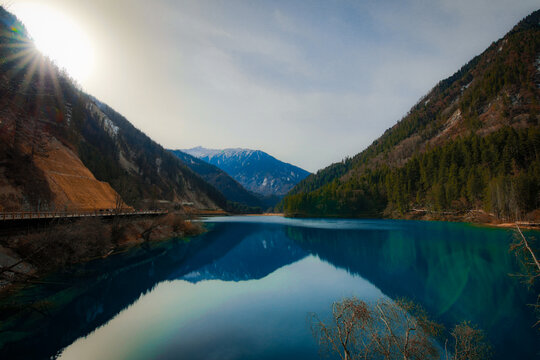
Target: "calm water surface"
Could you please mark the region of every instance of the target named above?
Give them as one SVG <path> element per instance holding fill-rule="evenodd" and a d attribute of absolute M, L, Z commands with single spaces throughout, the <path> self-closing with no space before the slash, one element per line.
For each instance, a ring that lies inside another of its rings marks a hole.
<path fill-rule="evenodd" d="M 528 304 L 534 301 L 534 294 L 508 274 L 519 272 L 514 256 L 508 252 L 512 231 L 477 227 L 464 224 L 383 220 L 307 220 L 276 217 L 225 217 L 207 219 L 208 233 L 189 241 L 177 240 L 142 247 L 121 255 L 79 266 L 46 279 L 51 284 L 32 287 L 21 292 L 15 299 L 3 300 L 0 312 L 0 359 L 168 359 L 317 359 L 319 354 L 306 319 L 308 313 L 315 312 L 324 317 L 329 316 L 332 302 L 348 296 L 355 296 L 368 301 L 405 296 L 421 303 L 433 317 L 449 327 L 463 320 L 469 320 L 485 330 L 494 348 L 496 359 L 535 359 L 540 351 L 539 332 L 531 328 L 535 318 Z"/>

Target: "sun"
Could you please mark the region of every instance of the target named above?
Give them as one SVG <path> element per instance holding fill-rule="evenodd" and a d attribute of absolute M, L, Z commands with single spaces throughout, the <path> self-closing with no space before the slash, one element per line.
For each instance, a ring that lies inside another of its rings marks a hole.
<path fill-rule="evenodd" d="M 93 48 L 89 39 L 84 32 L 76 23 L 59 11 L 55 9 L 42 4 L 32 3 L 20 3 L 9 6 L 9 11 L 13 12 L 24 24 L 31 36 L 37 49 L 52 60 L 61 68 L 65 69 L 70 76 L 80 83 L 83 83 L 91 75 L 94 57 L 94 53 Z"/>

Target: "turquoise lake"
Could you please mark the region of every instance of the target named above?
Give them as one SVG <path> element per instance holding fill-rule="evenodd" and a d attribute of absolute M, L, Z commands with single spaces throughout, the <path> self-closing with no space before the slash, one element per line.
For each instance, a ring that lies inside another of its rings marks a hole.
<path fill-rule="evenodd" d="M 319 354 L 309 326 L 308 314 L 315 313 L 324 318 L 330 315 L 332 303 L 346 297 L 354 296 L 367 301 L 389 298 L 406 297 L 423 305 L 430 315 L 448 328 L 464 320 L 469 320 L 485 331 L 494 351 L 493 359 L 534 359 L 540 354 L 540 332 L 532 327 L 536 318 L 529 304 L 534 302 L 536 289 L 528 289 L 515 277 L 509 276 L 520 271 L 516 258 L 509 250 L 513 231 L 455 223 L 385 220 L 352 220 L 288 219 L 280 217 L 220 217 L 205 220 L 209 232 L 188 241 L 179 239 L 143 246 L 125 253 L 89 263 L 49 277 L 46 284 L 33 286 L 22 291 L 13 299 L 3 299 L 0 314 L 0 359 L 238 359 L 319 359 Z M 540 232 L 528 232 L 527 236 L 539 238 Z"/>

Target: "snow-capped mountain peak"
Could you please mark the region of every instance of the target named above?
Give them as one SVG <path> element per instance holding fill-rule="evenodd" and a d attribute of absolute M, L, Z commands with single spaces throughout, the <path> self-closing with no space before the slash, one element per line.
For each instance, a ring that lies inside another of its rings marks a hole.
<path fill-rule="evenodd" d="M 283 196 L 295 185 L 309 174 L 309 172 L 290 164 L 283 162 L 260 150 L 256 150 L 241 148 L 229 148 L 221 150 L 204 148 L 199 146 L 194 148 L 182 151 L 216 166 L 226 172 L 247 189 L 266 196 L 271 195 Z"/>

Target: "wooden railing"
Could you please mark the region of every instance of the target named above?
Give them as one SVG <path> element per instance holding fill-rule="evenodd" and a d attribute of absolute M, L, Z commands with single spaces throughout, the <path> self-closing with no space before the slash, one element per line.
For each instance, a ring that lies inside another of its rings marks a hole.
<path fill-rule="evenodd" d="M 94 211 L 71 211 L 57 212 L 59 211 L 51 212 L 0 212 L 0 221 L 15 220 L 47 219 L 52 219 L 93 217 L 129 216 L 146 215 L 158 215 L 167 214 L 168 210 L 155 209 L 157 210 L 147 210 L 133 211 L 129 210 L 123 211 L 108 210 Z"/>

